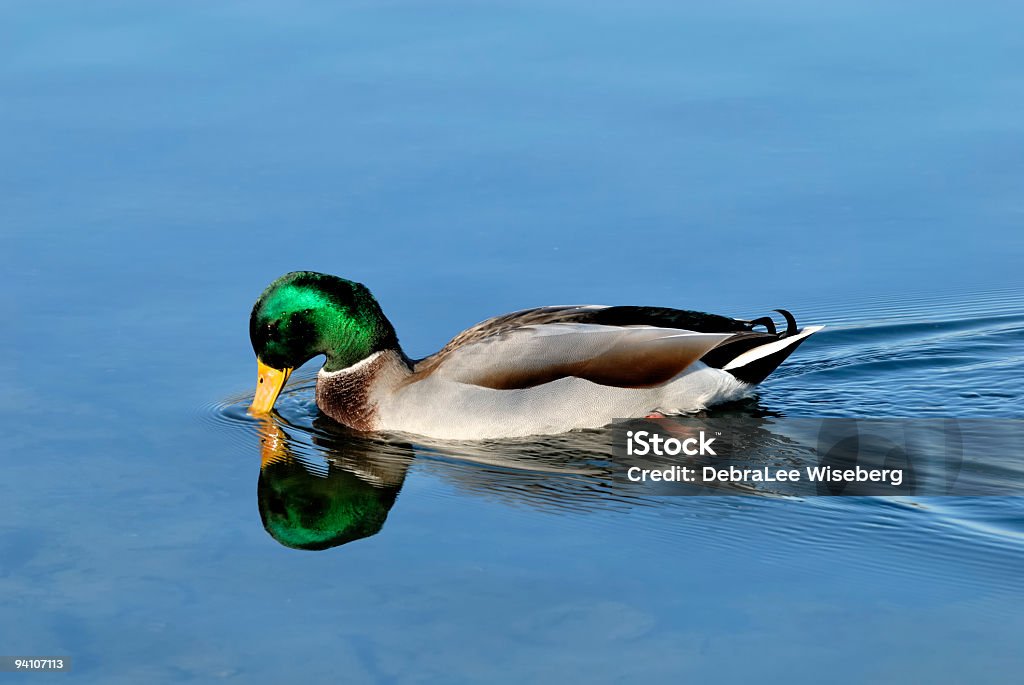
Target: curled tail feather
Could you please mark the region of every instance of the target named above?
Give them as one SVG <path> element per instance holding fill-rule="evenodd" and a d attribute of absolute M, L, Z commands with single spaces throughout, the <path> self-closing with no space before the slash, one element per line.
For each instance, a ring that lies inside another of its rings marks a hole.
<path fill-rule="evenodd" d="M 750 384 L 759 384 L 769 375 L 805 340 L 814 333 L 821 330 L 822 326 L 809 326 L 799 330 L 794 316 L 788 310 L 776 309 L 786 320 L 786 331 L 779 333 L 771 317 L 762 317 L 749 322 L 750 326 L 764 325 L 768 332 L 762 333 L 751 331 L 738 333 L 704 356 L 701 361 L 709 366 L 727 371 L 741 381 Z"/>

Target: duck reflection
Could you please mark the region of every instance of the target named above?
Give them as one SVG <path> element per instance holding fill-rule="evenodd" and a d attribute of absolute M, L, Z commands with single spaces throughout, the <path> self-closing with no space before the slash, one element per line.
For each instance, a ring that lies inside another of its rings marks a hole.
<path fill-rule="evenodd" d="M 342 441 L 322 434 L 312 438 L 319 451 L 319 459 L 302 454 L 303 445 L 297 442 L 272 418 L 262 422 L 261 451 L 261 468 L 257 488 L 258 507 L 265 530 L 282 545 L 296 549 L 323 550 L 374 535 L 380 531 L 400 491 L 413 454 L 411 446 L 395 443 L 381 443 L 357 437 Z"/>
<path fill-rule="evenodd" d="M 547 511 L 627 510 L 636 507 L 664 507 L 682 503 L 678 495 L 709 494 L 793 494 L 762 485 L 633 483 L 625 476 L 629 467 L 656 468 L 672 464 L 672 458 L 612 455 L 612 430 L 583 431 L 535 439 L 407 444 L 351 432 L 323 417 L 291 426 L 277 414 L 261 419 L 261 468 L 257 490 L 259 510 L 266 531 L 281 544 L 295 549 L 324 550 L 378 534 L 398 496 L 413 458 L 417 459 L 418 468 L 471 495 Z M 801 449 L 772 428 L 773 417 L 735 410 L 720 412 L 712 417 L 690 416 L 685 424 L 659 424 L 659 428 L 670 432 L 710 430 L 728 426 L 731 443 L 741 449 L 750 465 L 802 461 Z M 700 465 L 701 459 L 692 459 L 690 465 Z"/>

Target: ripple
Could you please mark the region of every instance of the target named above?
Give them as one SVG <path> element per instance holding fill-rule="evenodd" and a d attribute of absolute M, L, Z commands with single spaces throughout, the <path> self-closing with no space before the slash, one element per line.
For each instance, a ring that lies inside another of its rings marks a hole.
<path fill-rule="evenodd" d="M 763 402 L 789 415 L 1001 417 L 1024 416 L 1024 357 L 1020 352 L 1024 336 L 1024 309 L 1021 289 L 1007 289 L 969 295 L 920 296 L 893 303 L 862 302 L 839 311 L 834 304 L 808 319 L 828 326 L 810 340 L 758 390 Z"/>
<path fill-rule="evenodd" d="M 882 296 L 855 298 L 848 298 L 841 301 L 809 298 L 801 304 L 800 311 L 803 320 L 821 323 L 820 319 L 826 319 L 838 326 L 870 327 L 881 322 L 901 321 L 905 323 L 936 322 L 950 322 L 1007 315 L 1018 316 L 1022 313 L 1021 303 L 1024 298 L 1024 287 L 1009 287 L 965 292 L 903 291 Z"/>

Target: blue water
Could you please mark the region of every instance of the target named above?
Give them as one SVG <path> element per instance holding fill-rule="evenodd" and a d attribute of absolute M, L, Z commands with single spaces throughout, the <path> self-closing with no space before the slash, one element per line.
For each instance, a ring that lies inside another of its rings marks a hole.
<path fill-rule="evenodd" d="M 678 3 L 268 3 L 9 3 L 0 8 L 0 246 L 3 256 L 0 421 L 6 477 L 0 483 L 0 654 L 70 654 L 75 682 L 681 682 L 1014 682 L 1024 668 L 1024 508 L 1020 498 L 626 498 L 599 471 L 608 436 L 596 432 L 504 445 L 439 445 L 347 436 L 317 418 L 307 368 L 280 403 L 280 422 L 268 428 L 243 414 L 256 373 L 246 331 L 249 308 L 268 281 L 291 269 L 315 269 L 362 281 L 373 289 L 411 356 L 431 353 L 458 331 L 488 316 L 528 306 L 581 302 L 677 306 L 747 317 L 785 306 L 803 323 L 827 324 L 735 412 L 790 416 L 1024 418 L 1024 204 L 1024 97 L 1019 7 L 924 3 L 728 3 L 702 9 Z M 302 469 L 285 474 L 315 491 L 356 476 L 397 497 L 378 533 L 316 553 L 284 547 L 261 524 L 261 463 L 268 451 Z"/>

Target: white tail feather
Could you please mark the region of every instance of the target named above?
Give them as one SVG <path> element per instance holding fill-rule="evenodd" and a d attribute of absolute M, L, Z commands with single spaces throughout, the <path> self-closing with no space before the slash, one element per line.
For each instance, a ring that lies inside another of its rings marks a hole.
<path fill-rule="evenodd" d="M 732 360 L 722 368 L 727 371 L 745 366 L 757 360 L 782 350 L 802 340 L 825 327 L 818 325 L 805 327 L 795 335 L 787 337 L 759 346 L 741 354 Z"/>

